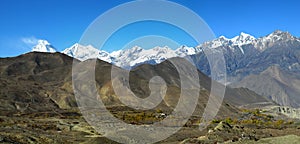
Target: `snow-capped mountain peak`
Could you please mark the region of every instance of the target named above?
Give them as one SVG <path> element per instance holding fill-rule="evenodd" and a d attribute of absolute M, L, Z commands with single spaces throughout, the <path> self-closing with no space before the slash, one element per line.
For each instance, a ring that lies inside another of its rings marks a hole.
<path fill-rule="evenodd" d="M 172 51 L 173 53 L 173 50 L 167 46 L 162 47 L 156 46 L 158 47 L 155 47 L 151 50 L 156 51 L 159 53 L 167 53 Z"/>
<path fill-rule="evenodd" d="M 222 36 L 214 40 L 207 42 L 205 42 L 199 46 L 197 47 L 203 47 L 216 48 L 220 47 L 224 45 L 227 45 L 229 43 L 229 39 L 228 39 L 224 36 Z"/>
<path fill-rule="evenodd" d="M 135 54 L 140 53 L 145 50 L 143 49 L 142 48 L 138 46 L 136 46 L 132 47 L 133 48 L 123 50 L 123 53 L 128 53 Z"/>
<path fill-rule="evenodd" d="M 37 45 L 32 48 L 32 52 L 47 52 L 52 53 L 56 52 L 56 50 L 48 41 L 44 40 L 38 40 Z"/>
<path fill-rule="evenodd" d="M 206 49 L 212 49 L 215 51 L 221 51 L 226 54 L 231 55 L 235 55 L 240 58 L 244 57 L 244 55 L 248 55 L 252 50 L 248 48 L 254 48 L 257 53 L 257 50 L 262 51 L 274 45 L 278 44 L 282 45 L 289 41 L 296 40 L 300 43 L 300 39 L 293 37 L 290 33 L 286 32 L 278 31 L 273 32 L 273 33 L 261 38 L 256 39 L 255 37 L 248 34 L 242 32 L 237 36 L 230 39 L 223 36 L 211 41 L 207 42 L 195 47 L 182 46 L 174 50 L 166 46 L 162 47 L 158 46 L 151 49 L 144 49 L 141 47 L 137 46 L 127 49 L 115 51 L 109 53 L 105 51 L 97 49 L 91 45 L 85 46 L 77 43 L 61 52 L 82 61 L 89 59 L 96 58 L 113 64 L 120 67 L 127 69 L 131 69 L 131 68 L 144 63 L 153 64 L 157 64 L 163 62 L 163 61 L 173 57 L 185 57 L 197 54 L 201 52 Z M 40 40 L 37 46 L 35 47 L 35 51 L 55 52 L 56 51 L 48 48 L 52 48 L 49 42 Z M 245 46 L 249 45 L 250 47 Z"/>
<path fill-rule="evenodd" d="M 233 38 L 229 39 L 224 36 L 221 36 L 218 38 L 209 42 L 206 42 L 199 46 L 197 47 L 212 48 L 217 48 L 223 46 L 230 46 L 228 47 L 236 46 L 240 46 L 238 47 L 245 45 L 250 44 L 257 39 L 255 37 L 250 35 L 243 32 L 240 35 Z"/>
<path fill-rule="evenodd" d="M 256 40 L 256 38 L 254 36 L 247 34 L 243 32 L 242 31 L 240 35 L 235 37 L 229 40 L 231 41 L 233 45 L 240 46 L 249 44 Z"/>
<path fill-rule="evenodd" d="M 69 48 L 68 48 L 61 52 L 63 53 L 70 56 L 82 61 L 89 59 L 93 59 L 97 58 L 110 63 L 112 62 L 109 53 L 105 51 L 99 50 L 95 48 L 91 45 L 84 46 L 80 44 L 77 43 L 75 44 Z"/>
<path fill-rule="evenodd" d="M 230 40 L 226 37 L 222 35 L 222 36 L 219 37 L 219 39 L 226 41 Z"/>
<path fill-rule="evenodd" d="M 202 51 L 200 47 L 193 47 L 181 46 L 181 47 L 175 50 L 175 53 L 180 57 L 184 57 L 188 55 L 194 55 Z"/>
<path fill-rule="evenodd" d="M 155 64 L 160 63 L 165 60 L 169 58 L 176 57 L 177 55 L 171 48 L 164 46 L 166 47 L 155 47 L 151 49 L 144 49 L 138 46 L 135 46 L 135 47 L 128 49 L 116 51 L 111 53 L 110 55 L 113 59 L 113 61 L 112 63 L 123 68 L 128 69 L 135 66 L 139 64 L 146 63 Z"/>
<path fill-rule="evenodd" d="M 300 40 L 290 34 L 289 32 L 285 32 L 278 30 L 276 30 L 276 31 L 264 37 L 260 37 L 262 38 L 256 40 L 254 43 L 254 45 L 258 50 L 263 51 L 267 48 L 272 46 L 278 43 L 283 43 L 287 41 L 292 41 L 296 40 L 298 41 Z"/>
<path fill-rule="evenodd" d="M 290 39 L 294 39 L 294 38 L 289 32 L 285 32 L 278 30 L 276 30 L 276 31 L 267 36 L 266 37 L 270 39 L 279 40 L 286 39 L 286 40 Z"/>

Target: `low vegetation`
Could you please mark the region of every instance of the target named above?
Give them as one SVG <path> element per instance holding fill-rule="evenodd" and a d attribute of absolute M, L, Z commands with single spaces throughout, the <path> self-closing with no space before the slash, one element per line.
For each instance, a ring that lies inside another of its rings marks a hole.
<path fill-rule="evenodd" d="M 234 125 L 241 125 L 250 127 L 265 128 L 277 128 L 275 129 L 286 128 L 292 126 L 295 122 L 292 120 L 277 119 L 273 116 L 268 114 L 265 114 L 263 110 L 257 109 L 251 110 L 243 109 L 242 112 L 242 114 L 240 118 L 234 118 L 234 119 L 227 117 L 229 118 L 221 119 L 216 119 L 211 122 L 211 124 L 216 124 L 221 122 L 222 121 Z"/>

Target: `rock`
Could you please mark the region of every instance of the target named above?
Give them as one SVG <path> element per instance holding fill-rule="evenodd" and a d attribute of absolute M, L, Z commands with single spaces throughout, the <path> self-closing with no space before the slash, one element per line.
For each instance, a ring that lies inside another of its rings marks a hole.
<path fill-rule="evenodd" d="M 206 136 L 201 136 L 196 139 L 200 141 L 208 140 L 208 137 Z"/>
<path fill-rule="evenodd" d="M 221 122 L 213 129 L 216 131 L 225 131 L 223 130 L 228 131 L 232 129 L 232 126 L 228 123 L 221 121 L 223 122 Z"/>
<path fill-rule="evenodd" d="M 211 129 L 207 132 L 209 133 L 207 134 L 212 133 L 215 131 Z"/>

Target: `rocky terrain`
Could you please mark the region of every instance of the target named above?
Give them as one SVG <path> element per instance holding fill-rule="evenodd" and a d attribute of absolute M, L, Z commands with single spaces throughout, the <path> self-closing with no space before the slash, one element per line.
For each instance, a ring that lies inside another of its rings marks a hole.
<path fill-rule="evenodd" d="M 299 80 L 300 76 L 298 73 L 294 73 L 286 70 L 282 70 L 284 69 L 278 65 L 273 65 L 275 66 L 271 66 L 264 71 L 258 74 L 252 74 L 244 78 L 244 79 L 237 83 L 232 84 L 229 86 L 236 87 L 246 87 L 252 90 L 254 90 L 259 94 L 269 98 L 284 106 L 299 107 L 299 102 L 298 104 L 299 99 L 298 95 L 300 91 L 298 84 L 299 84 Z"/>
<path fill-rule="evenodd" d="M 174 50 L 168 47 L 155 47 L 151 49 L 144 49 L 141 47 L 137 46 L 127 49 L 110 52 L 104 50 L 100 50 L 90 45 L 85 46 L 78 43 L 60 52 L 82 61 L 93 58 L 99 59 L 128 70 L 144 64 L 150 64 L 155 65 L 163 62 L 168 59 L 176 57 L 187 57 L 194 62 L 198 69 L 206 75 L 211 76 L 211 71 L 204 51 L 209 50 L 223 53 L 225 59 L 227 75 L 226 82 L 227 85 L 234 88 L 247 88 L 266 98 L 279 104 L 280 105 L 298 108 L 300 101 L 298 96 L 300 93 L 298 86 L 300 77 L 299 55 L 300 39 L 292 35 L 288 32 L 277 30 L 270 34 L 259 38 L 256 38 L 248 34 L 242 32 L 240 35 L 232 38 L 227 38 L 222 36 L 211 41 L 206 42 L 194 47 L 182 46 Z M 49 52 L 56 52 L 55 48 L 48 42 L 41 39 L 32 51 Z M 221 82 L 225 82 L 223 77 L 213 78 Z"/>
<path fill-rule="evenodd" d="M 108 141 L 89 126 L 83 118 L 78 110 L 72 86 L 72 64 L 74 59 L 63 54 L 57 53 L 30 53 L 16 57 L 0 59 L 0 81 L 1 88 L 0 92 L 1 110 L 1 142 L 37 143 L 47 143 L 84 142 L 94 140 L 100 142 Z M 131 87 L 137 95 L 144 96 L 149 93 L 148 82 L 152 76 L 159 75 L 164 78 L 169 88 L 165 97 L 165 101 L 152 111 L 136 111 L 127 107 L 122 105 L 113 91 L 111 85 L 110 72 L 112 65 L 108 63 L 98 60 L 96 67 L 96 80 L 102 100 L 116 117 L 123 120 L 128 123 L 137 124 L 150 124 L 162 119 L 156 116 L 164 113 L 168 114 L 178 99 L 180 91 L 177 74 L 173 72 L 174 67 L 167 62 L 161 64 L 156 66 L 145 65 L 135 68 L 130 74 L 130 80 L 133 81 Z M 199 73 L 203 88 L 200 93 L 199 101 L 194 115 L 182 130 L 175 135 L 170 141 L 175 141 L 189 137 L 194 137 L 200 134 L 199 130 L 191 128 L 199 122 L 209 95 L 209 91 L 210 79 L 203 74 Z M 247 98 L 252 97 L 258 100 L 267 101 L 254 93 L 246 89 L 229 89 L 226 100 L 222 105 L 218 115 L 219 118 L 228 116 L 233 117 L 237 116 L 239 110 L 229 103 L 243 104 L 248 103 Z M 229 102 L 230 99 L 238 96 L 246 98 L 235 102 Z"/>
<path fill-rule="evenodd" d="M 238 37 L 243 44 L 236 44 L 237 40 L 228 39 L 224 37 L 219 38 L 210 42 L 205 43 L 199 46 L 202 49 L 213 49 L 216 51 L 222 51 L 225 57 L 227 74 L 227 84 L 231 87 L 239 88 L 242 87 L 250 89 L 263 96 L 270 99 L 283 106 L 299 107 L 299 87 L 298 89 L 299 81 L 299 56 L 300 40 L 289 33 L 278 30 L 266 36 L 259 38 L 255 38 L 250 35 L 242 34 Z M 199 70 L 210 76 L 210 69 L 205 54 L 200 52 L 200 53 L 192 56 Z"/>
<path fill-rule="evenodd" d="M 240 117 L 237 119 L 233 119 L 229 118 L 221 120 L 217 120 L 213 121 L 208 129 L 207 134 L 196 138 L 190 138 L 183 141 L 180 143 L 208 143 L 206 144 L 215 143 L 242 143 L 251 144 L 257 143 L 261 144 L 268 143 L 291 143 L 295 144 L 299 143 L 299 120 L 295 119 L 287 119 L 287 117 L 280 116 L 280 114 L 275 116 L 276 113 L 270 113 L 270 111 L 260 110 L 244 110 Z"/>
<path fill-rule="evenodd" d="M 78 109 L 78 105 L 75 99 L 72 83 L 72 64 L 74 59 L 66 55 L 59 53 L 30 53 L 12 58 L 4 58 L 0 59 L 0 101 L 2 105 L 0 107 L 0 142 L 5 143 L 116 143 L 106 138 L 104 133 L 99 133 L 87 123 Z M 205 142 L 210 143 L 243 140 L 239 138 L 245 137 L 250 140 L 259 140 L 264 138 L 289 134 L 298 134 L 297 120 L 279 115 L 279 117 L 268 114 L 267 111 L 263 113 L 242 108 L 251 105 L 258 105 L 262 103 L 268 106 L 275 106 L 276 104 L 259 95 L 247 89 L 243 88 L 227 89 L 224 100 L 217 115 L 207 128 L 201 131 L 199 130 L 198 126 L 201 121 L 202 115 L 210 94 L 210 89 L 211 79 L 199 71 L 199 79 L 201 83 L 201 89 L 200 94 L 195 111 L 185 125 L 176 133 L 167 139 L 159 143 L 172 143 L 187 142 L 198 143 Z M 166 61 L 157 65 L 142 65 L 135 68 L 129 72 L 130 76 L 130 87 L 135 94 L 142 98 L 150 94 L 148 83 L 153 76 L 161 76 L 166 82 L 168 89 L 162 103 L 152 110 L 136 110 L 122 104 L 112 88 L 111 69 L 112 65 L 97 59 L 95 73 L 95 78 L 99 95 L 109 111 L 117 118 L 129 124 L 140 125 L 149 125 L 164 119 L 164 115 L 169 115 L 176 104 L 180 95 L 180 86 L 179 75 L 174 71 L 174 67 L 170 62 Z M 229 131 L 230 135 L 225 135 L 224 130 Z M 84 66 L 86 62 L 80 62 Z M 277 112 L 268 111 L 272 114 Z M 224 86 L 219 83 L 219 87 Z"/>

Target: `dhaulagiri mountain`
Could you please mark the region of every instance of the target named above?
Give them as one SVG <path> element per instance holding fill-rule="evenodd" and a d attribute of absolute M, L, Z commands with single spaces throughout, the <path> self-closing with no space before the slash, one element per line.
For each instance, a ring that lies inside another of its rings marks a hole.
<path fill-rule="evenodd" d="M 259 38 L 256 38 L 248 34 L 242 32 L 240 35 L 230 39 L 223 36 L 211 41 L 199 45 L 195 47 L 191 47 L 183 46 L 174 50 L 166 46 L 164 47 L 156 47 L 152 49 L 145 50 L 137 46 L 130 49 L 116 51 L 109 53 L 105 51 L 97 49 L 90 45 L 86 46 L 76 44 L 62 51 L 65 54 L 82 61 L 92 58 L 97 58 L 104 61 L 123 68 L 129 70 L 143 64 L 151 64 L 153 65 L 161 63 L 169 58 L 190 56 L 197 67 L 200 71 L 209 76 L 211 73 L 208 61 L 203 51 L 205 49 L 212 49 L 216 51 L 221 51 L 224 55 L 226 63 L 227 79 L 225 85 L 235 88 L 247 88 L 268 99 L 284 106 L 289 106 L 297 108 L 300 107 L 300 94 L 298 86 L 300 67 L 299 63 L 300 57 L 299 53 L 300 45 L 300 39 L 290 34 L 290 33 L 277 30 L 270 34 Z M 277 70 L 272 70 L 275 66 Z M 217 78 L 216 80 L 221 80 Z"/>
<path fill-rule="evenodd" d="M 57 51 L 48 41 L 44 40 L 38 40 L 37 43 L 37 45 L 32 48 L 32 52 L 47 52 L 52 53 Z"/>

